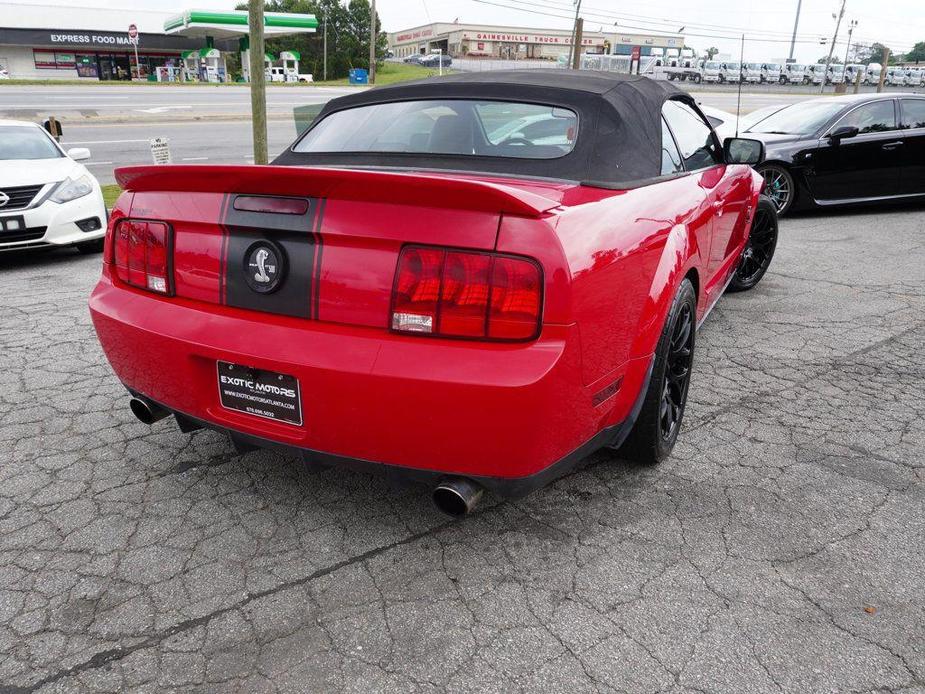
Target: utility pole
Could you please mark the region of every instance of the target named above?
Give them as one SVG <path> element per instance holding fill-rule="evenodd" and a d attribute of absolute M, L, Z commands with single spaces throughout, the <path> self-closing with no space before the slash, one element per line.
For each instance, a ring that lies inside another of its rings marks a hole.
<path fill-rule="evenodd" d="M 249 0 L 248 4 L 249 20 L 249 32 L 250 88 L 251 96 L 254 163 L 259 165 L 268 163 L 266 108 L 266 93 L 264 61 L 265 57 L 264 26 L 264 0 Z"/>
<path fill-rule="evenodd" d="M 376 57 L 376 40 L 377 36 L 376 27 L 376 5 L 375 0 L 371 0 L 371 5 L 370 10 L 371 14 L 370 19 L 370 37 L 369 80 L 369 84 L 375 84 Z"/>
<path fill-rule="evenodd" d="M 323 80 L 327 82 L 327 35 L 328 13 L 325 8 L 323 19 L 324 24 L 323 31 Z"/>
<path fill-rule="evenodd" d="M 890 57 L 890 50 L 888 47 L 884 47 L 882 61 L 883 59 L 877 90 L 878 94 L 882 92 Z"/>
<path fill-rule="evenodd" d="M 848 64 L 848 60 L 851 43 L 851 38 L 854 30 L 858 23 L 858 20 L 852 19 L 848 26 L 848 40 L 846 48 L 844 64 L 846 67 Z"/>
<path fill-rule="evenodd" d="M 802 0 L 797 0 L 797 8 L 793 31 L 792 39 L 791 41 L 788 62 L 793 62 L 794 58 L 795 43 L 796 39 L 801 9 Z"/>
<path fill-rule="evenodd" d="M 581 0 L 575 0 L 576 6 L 576 12 L 570 39 L 570 44 L 567 65 L 573 65 L 575 46 L 575 36 L 578 24 L 581 5 Z"/>
<path fill-rule="evenodd" d="M 583 36 L 583 18 L 579 17 L 577 20 L 575 28 L 575 38 L 574 40 L 572 69 L 578 70 L 581 66 L 581 56 L 580 47 Z"/>
<path fill-rule="evenodd" d="M 837 16 L 836 26 L 832 41 L 830 45 L 830 50 L 825 65 L 825 71 L 821 83 L 820 94 L 824 94 L 826 85 L 826 81 L 828 77 L 828 72 L 835 46 L 841 21 L 844 15 L 846 0 L 842 0 L 840 10 Z"/>

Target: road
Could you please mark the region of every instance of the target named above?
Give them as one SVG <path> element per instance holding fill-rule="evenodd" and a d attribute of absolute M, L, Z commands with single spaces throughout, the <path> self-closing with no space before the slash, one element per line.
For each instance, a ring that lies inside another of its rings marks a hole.
<path fill-rule="evenodd" d="M 639 469 L 602 452 L 583 469 L 515 503 L 489 499 L 466 521 L 447 521 L 430 507 L 425 490 L 393 490 L 383 480 L 339 469 L 314 469 L 274 452 L 237 453 L 227 439 L 208 430 L 182 435 L 170 419 L 145 427 L 128 413 L 128 397 L 99 350 L 87 312 L 87 296 L 100 271 L 100 260 L 68 250 L 0 257 L 0 449 L 0 690 L 21 692 L 304 691 L 754 692 L 921 692 L 925 682 L 925 374 L 920 349 L 925 340 L 922 207 L 795 217 L 783 221 L 775 262 L 757 290 L 725 297 L 700 330 L 685 424 L 673 456 L 659 467 Z"/>
<path fill-rule="evenodd" d="M 234 117 L 249 118 L 251 110 L 249 89 L 245 86 L 114 86 L 74 85 L 24 86 L 14 85 L 0 87 L 0 118 L 19 118 L 33 120 L 54 114 L 66 122 L 76 122 L 89 119 L 148 119 L 173 120 L 200 117 Z M 326 87 L 272 86 L 267 88 L 267 108 L 269 116 L 288 116 L 294 107 L 314 103 L 324 103 L 332 98 L 357 91 L 358 87 Z"/>
<path fill-rule="evenodd" d="M 199 121 L 195 122 L 91 125 L 67 126 L 62 144 L 66 147 L 88 147 L 93 158 L 86 165 L 102 184 L 114 183 L 113 170 L 119 166 L 152 163 L 149 141 L 152 137 L 167 137 L 174 164 L 253 163 L 253 154 L 251 124 L 246 121 L 220 121 L 212 123 Z M 268 121 L 268 147 L 271 159 L 292 143 L 296 135 L 293 119 Z"/>

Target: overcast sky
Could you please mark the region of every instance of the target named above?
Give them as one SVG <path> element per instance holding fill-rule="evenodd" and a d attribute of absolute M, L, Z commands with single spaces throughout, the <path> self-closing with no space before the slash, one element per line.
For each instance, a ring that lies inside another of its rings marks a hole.
<path fill-rule="evenodd" d="M 582 12 L 587 30 L 613 30 L 614 22 L 625 31 L 673 33 L 684 27 L 687 44 L 701 51 L 713 45 L 738 58 L 739 41 L 734 37 L 746 33 L 745 60 L 786 58 L 798 0 L 647 0 L 643 2 L 616 2 L 612 0 L 583 0 Z M 572 0 L 377 0 L 377 9 L 387 32 L 435 21 L 454 21 L 527 27 L 567 29 L 571 28 Z M 855 19 L 859 23 L 851 41 L 882 42 L 899 52 L 907 50 L 917 41 L 925 41 L 925 0 L 848 0 L 835 54 L 844 59 L 848 22 Z M 819 45 L 819 37 L 831 37 L 836 25 L 832 15 L 838 9 L 839 0 L 803 0 L 795 58 L 801 62 L 814 61 L 828 52 L 828 46 Z M 190 0 L 189 4 L 174 0 L 85 0 L 77 4 L 90 6 L 137 7 L 167 11 L 189 7 L 216 8 L 234 8 L 236 0 Z M 62 7 L 75 5 L 61 2 Z"/>

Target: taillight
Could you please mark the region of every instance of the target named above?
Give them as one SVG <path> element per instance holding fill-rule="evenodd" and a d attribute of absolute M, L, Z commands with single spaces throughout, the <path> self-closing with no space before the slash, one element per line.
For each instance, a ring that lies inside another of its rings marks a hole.
<path fill-rule="evenodd" d="M 392 298 L 391 329 L 398 332 L 427 334 L 437 336 L 497 340 L 527 340 L 537 336 L 540 325 L 543 286 L 541 269 L 535 260 L 493 253 L 471 252 L 431 247 L 406 246 L 399 257 Z"/>
<path fill-rule="evenodd" d="M 170 227 L 164 222 L 124 219 L 116 224 L 113 237 L 114 261 L 117 277 L 128 284 L 157 293 L 168 295 L 172 293 L 172 280 L 170 267 L 171 235 Z"/>

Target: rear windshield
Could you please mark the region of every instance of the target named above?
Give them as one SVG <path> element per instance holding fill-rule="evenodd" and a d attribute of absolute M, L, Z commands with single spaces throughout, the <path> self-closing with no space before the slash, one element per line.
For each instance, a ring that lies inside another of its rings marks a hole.
<path fill-rule="evenodd" d="M 44 131 L 36 127 L 18 126 L 6 126 L 0 125 L 0 160 L 32 160 L 58 158 L 63 156 Z"/>
<path fill-rule="evenodd" d="M 303 153 L 342 153 L 346 152 L 446 154 L 534 159 L 554 159 L 569 153 L 574 147 L 578 129 L 578 115 L 573 111 L 557 106 L 510 102 L 453 99 L 406 101 L 361 106 L 332 113 L 316 124 L 293 147 L 293 151 Z"/>

